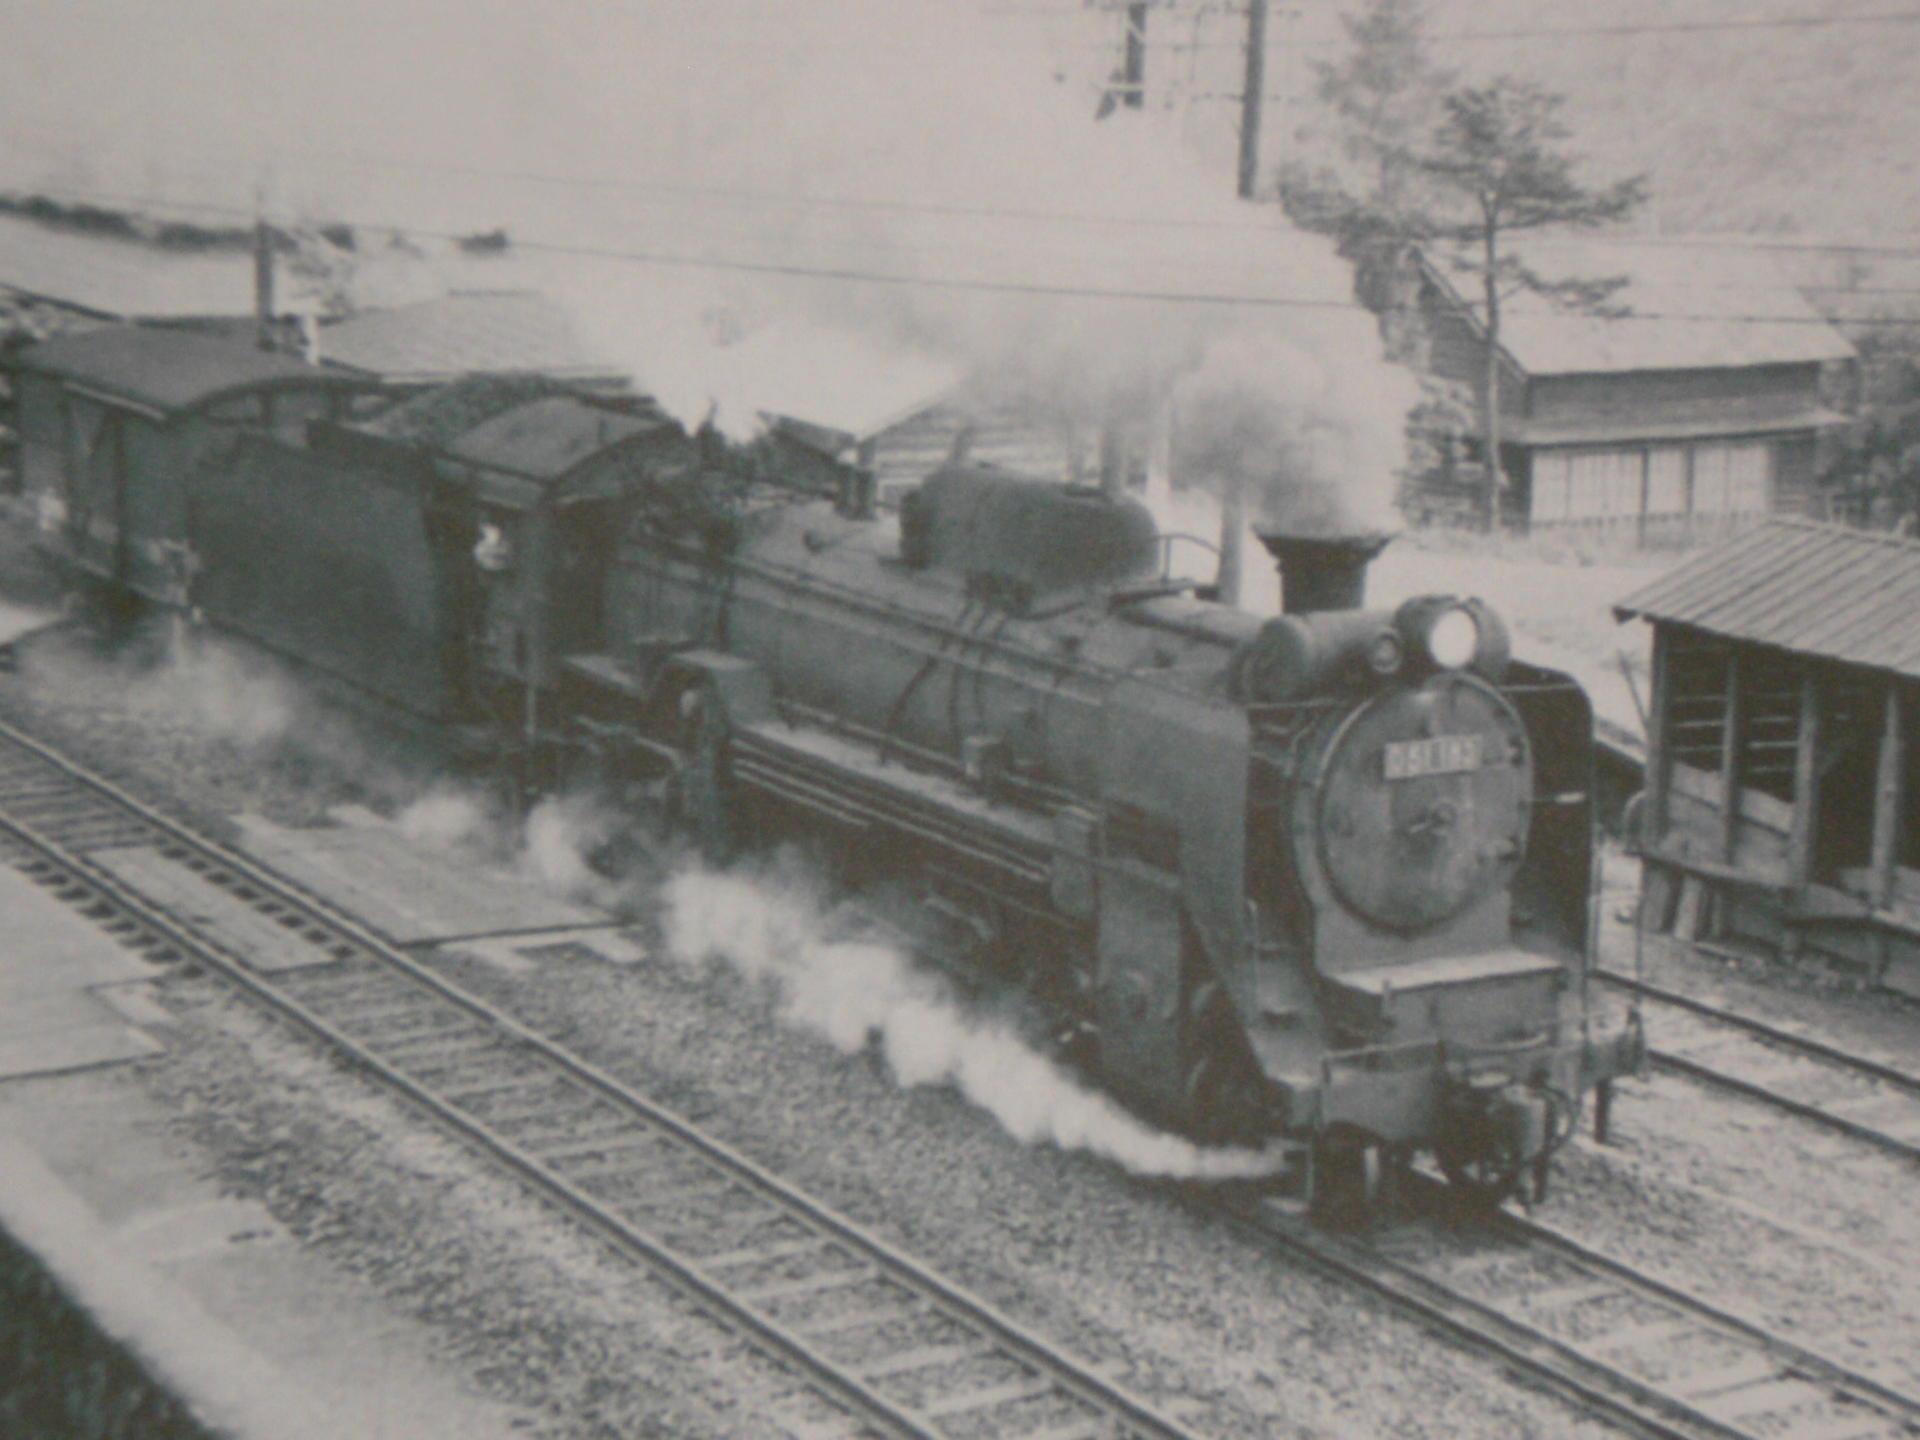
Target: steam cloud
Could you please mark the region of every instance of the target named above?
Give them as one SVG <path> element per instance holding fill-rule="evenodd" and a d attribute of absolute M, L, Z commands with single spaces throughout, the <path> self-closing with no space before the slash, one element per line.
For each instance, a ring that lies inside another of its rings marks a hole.
<path fill-rule="evenodd" d="M 1010 1016 L 971 1012 L 945 982 L 884 939 L 844 936 L 808 873 L 782 856 L 766 868 L 720 871 L 683 864 L 654 892 L 640 873 L 609 877 L 589 859 L 615 833 L 621 820 L 590 794 L 549 797 L 537 805 L 517 831 L 471 791 L 441 790 L 427 794 L 396 816 L 396 827 L 416 840 L 511 860 L 520 873 L 567 897 L 614 910 L 658 907 L 666 952 L 685 965 L 722 961 L 750 980 L 776 988 L 784 1021 L 821 1036 L 846 1055 L 876 1045 L 893 1076 L 905 1087 L 948 1084 L 989 1113 L 1019 1142 L 1094 1153 L 1137 1174 L 1214 1181 L 1267 1178 L 1284 1170 L 1283 1156 L 1241 1149 L 1211 1149 L 1154 1129 L 1102 1094 L 1080 1083 L 1027 1042 Z"/>
<path fill-rule="evenodd" d="M 1139 1174 L 1218 1181 L 1269 1177 L 1284 1167 L 1279 1156 L 1261 1152 L 1205 1148 L 1149 1127 L 1108 1097 L 1083 1086 L 1030 1046 L 1007 1019 L 969 1014 L 941 979 L 914 966 L 895 946 L 879 940 L 837 938 L 814 893 L 790 878 L 694 868 L 673 875 L 663 890 L 664 933 L 670 954 L 688 964 L 721 959 L 745 975 L 777 986 L 786 1018 L 851 1054 L 875 1043 L 897 1081 L 906 1086 L 949 1084 L 989 1113 L 1018 1141 L 1091 1152 Z"/>
<path fill-rule="evenodd" d="M 1411 393 L 1403 372 L 1383 361 L 1373 319 L 1353 303 L 1351 273 L 1322 238 L 1295 231 L 1274 206 L 1237 202 L 1227 169 L 1195 159 L 1177 116 L 1149 109 L 1093 118 L 1098 75 L 1065 75 L 1062 55 L 1088 64 L 1115 40 L 1111 12 L 1093 9 L 1045 27 L 958 0 L 824 0 L 772 10 L 657 0 L 563 9 L 517 0 L 477 7 L 424 0 L 399 12 L 374 0 L 293 0 L 265 9 L 242 0 L 184 0 L 194 23 L 104 0 L 77 0 L 21 15 L 0 65 L 18 102 L 0 177 L 16 187 L 74 185 L 177 206 L 253 208 L 263 178 L 285 219 L 357 221 L 365 237 L 354 263 L 366 268 L 386 231 L 508 234 L 516 257 L 448 272 L 462 289 L 533 285 L 564 297 L 587 337 L 681 418 L 746 433 L 811 369 L 845 375 L 852 405 L 801 417 L 827 425 L 882 418 L 904 372 L 932 359 L 979 378 L 981 401 L 1044 405 L 1083 435 L 1163 411 L 1177 387 L 1185 428 L 1234 405 L 1269 410 L 1294 437 L 1280 449 L 1240 425 L 1186 453 L 1199 484 L 1249 475 L 1262 488 L 1317 479 L 1365 524 L 1390 500 Z M 807 360 L 804 344 L 748 365 L 741 343 L 784 326 L 859 337 L 869 355 Z M 270 154 L 262 137 L 301 134 L 302 152 Z M 1176 293 L 1219 303 L 1154 301 Z"/>

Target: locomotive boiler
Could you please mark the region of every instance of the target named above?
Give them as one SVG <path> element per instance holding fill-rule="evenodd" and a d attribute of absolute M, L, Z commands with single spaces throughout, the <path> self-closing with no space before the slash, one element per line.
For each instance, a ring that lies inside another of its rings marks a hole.
<path fill-rule="evenodd" d="M 688 433 L 641 399 L 582 394 L 532 379 L 463 382 L 376 412 L 349 380 L 194 336 L 107 329 L 36 346 L 17 359 L 24 478 L 50 546 L 109 584 L 193 611 L 409 711 L 502 736 L 518 758 L 587 757 L 614 788 L 660 795 L 713 852 L 796 822 L 825 839 L 850 874 L 912 895 L 934 951 L 1034 995 L 1071 1053 L 1136 1110 L 1205 1141 L 1290 1147 L 1320 1197 L 1364 1196 L 1383 1162 L 1430 1149 L 1453 1180 L 1484 1200 L 1504 1195 L 1564 1137 L 1582 1098 L 1638 1062 L 1638 1032 L 1602 1016 L 1588 996 L 1591 712 L 1577 683 L 1511 657 L 1501 620 L 1478 600 L 1428 595 L 1387 610 L 1363 606 L 1365 568 L 1381 537 L 1270 534 L 1286 597 L 1281 615 L 1248 615 L 1170 578 L 1152 517 L 1133 500 L 951 462 L 880 514 L 868 476 L 780 433 L 747 451 Z"/>

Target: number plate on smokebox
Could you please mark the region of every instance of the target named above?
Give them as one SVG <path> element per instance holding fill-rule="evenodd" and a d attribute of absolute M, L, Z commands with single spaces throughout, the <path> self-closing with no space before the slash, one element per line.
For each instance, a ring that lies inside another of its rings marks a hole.
<path fill-rule="evenodd" d="M 1482 765 L 1482 737 L 1476 733 L 1388 743 L 1384 748 L 1384 776 L 1388 781 L 1471 771 Z"/>

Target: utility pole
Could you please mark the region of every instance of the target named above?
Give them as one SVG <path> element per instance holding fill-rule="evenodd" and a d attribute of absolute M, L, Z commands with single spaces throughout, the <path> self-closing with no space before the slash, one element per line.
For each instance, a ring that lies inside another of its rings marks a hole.
<path fill-rule="evenodd" d="M 1127 6 L 1125 46 L 1121 84 L 1121 103 L 1130 108 L 1139 109 L 1144 106 L 1147 13 L 1149 6 L 1146 0 L 1137 0 Z"/>
<path fill-rule="evenodd" d="M 255 186 L 255 222 L 253 243 L 256 344 L 262 350 L 278 349 L 275 245 L 278 238 L 269 218 L 273 181 L 271 169 L 264 169 Z"/>
<path fill-rule="evenodd" d="M 256 221 L 254 237 L 254 278 L 256 322 L 256 342 L 259 349 L 268 350 L 277 348 L 275 278 L 274 231 L 263 216 Z"/>
<path fill-rule="evenodd" d="M 1260 138 L 1265 82 L 1265 64 L 1268 0 L 1247 0 L 1247 30 L 1238 169 L 1238 195 L 1247 201 L 1255 198 L 1258 181 Z M 1247 498 L 1244 479 L 1234 476 L 1221 495 L 1220 551 L 1216 583 L 1217 598 L 1226 605 L 1238 605 L 1242 587 L 1242 543 L 1246 526 Z"/>
<path fill-rule="evenodd" d="M 1103 118 L 1120 105 L 1137 110 L 1144 108 L 1147 18 L 1151 0 L 1130 0 L 1125 9 L 1126 23 L 1122 66 L 1103 97 L 1097 118 Z M 1129 454 L 1114 407 L 1110 402 L 1100 420 L 1097 460 L 1098 482 L 1104 493 L 1117 496 L 1126 492 L 1129 469 Z"/>
<path fill-rule="evenodd" d="M 1151 0 L 1130 0 L 1125 9 L 1126 24 L 1123 40 L 1123 54 L 1120 68 L 1111 74 L 1096 111 L 1096 119 L 1103 119 L 1122 106 L 1139 110 L 1144 104 L 1146 51 L 1146 22 Z"/>
<path fill-rule="evenodd" d="M 1247 34 L 1239 152 L 1238 193 L 1241 199 L 1254 199 L 1258 180 L 1260 136 L 1265 79 L 1265 64 L 1268 0 L 1247 0 Z"/>

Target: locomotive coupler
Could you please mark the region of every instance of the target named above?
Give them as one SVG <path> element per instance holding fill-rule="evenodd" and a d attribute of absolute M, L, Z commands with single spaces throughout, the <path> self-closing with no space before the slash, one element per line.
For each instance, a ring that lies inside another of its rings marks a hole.
<path fill-rule="evenodd" d="M 1435 1142 L 1435 1154 L 1450 1182 L 1475 1198 L 1496 1203 L 1500 1197 L 1517 1190 L 1528 1204 L 1545 1198 L 1551 1158 L 1572 1129 L 1571 1107 L 1564 1094 L 1550 1085 L 1543 1071 L 1524 1081 L 1496 1072 L 1455 1078 L 1445 1088 Z"/>

